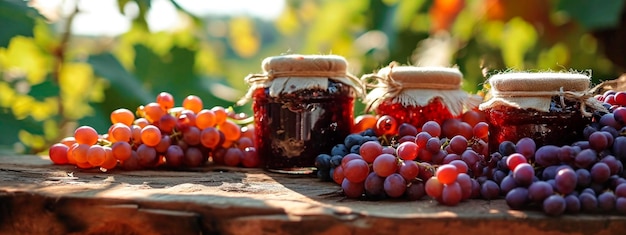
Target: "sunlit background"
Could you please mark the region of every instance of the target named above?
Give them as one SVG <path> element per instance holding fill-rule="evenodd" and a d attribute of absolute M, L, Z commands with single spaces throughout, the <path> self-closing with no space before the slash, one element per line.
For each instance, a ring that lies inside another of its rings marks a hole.
<path fill-rule="evenodd" d="M 617 78 L 626 68 L 626 19 L 624 15 L 624 0 L 587 1 L 583 0 L 242 0 L 218 1 L 214 0 L 6 0 L 0 2 L 0 148 L 33 153 L 43 151 L 52 143 L 69 134 L 77 125 L 92 125 L 100 132 L 106 132 L 110 111 L 121 107 L 132 109 L 152 101 L 160 91 L 168 91 L 177 98 L 177 105 L 186 96 L 192 94 L 200 96 L 207 107 L 218 106 L 230 107 L 245 93 L 248 87 L 242 79 L 248 74 L 260 72 L 260 63 L 264 57 L 290 53 L 307 54 L 335 54 L 343 56 L 349 61 L 349 71 L 358 76 L 376 71 L 394 61 L 404 64 L 419 65 L 457 66 L 464 74 L 463 90 L 474 93 L 481 91 L 485 80 L 490 74 L 514 70 L 591 72 L 594 83 Z M 251 113 L 247 105 L 233 108 L 240 112 Z M 363 113 L 361 106 L 357 106 L 356 114 Z"/>

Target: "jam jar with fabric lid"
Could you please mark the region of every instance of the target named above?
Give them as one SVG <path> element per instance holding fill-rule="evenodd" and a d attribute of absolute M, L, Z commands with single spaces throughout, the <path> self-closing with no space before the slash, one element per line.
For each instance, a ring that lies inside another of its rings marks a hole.
<path fill-rule="evenodd" d="M 500 144 L 505 141 L 517 142 L 521 138 L 528 137 L 534 140 L 537 146 L 550 145 L 560 146 L 570 144 L 583 138 L 583 130 L 591 121 L 592 111 L 606 111 L 599 101 L 593 98 L 593 94 L 589 93 L 590 77 L 584 74 L 564 73 L 507 73 L 495 75 L 489 78 L 490 89 L 489 94 L 491 98 L 478 107 L 485 112 L 489 126 L 489 149 L 492 153 L 497 151 Z"/>
<path fill-rule="evenodd" d="M 243 102 L 247 99 L 252 99 L 255 131 L 255 142 L 259 156 L 265 169 L 277 172 L 299 174 L 313 173 L 315 159 L 320 153 L 329 152 L 334 145 L 342 143 L 354 124 L 354 105 L 355 99 L 362 95 L 364 90 L 359 79 L 347 72 L 347 62 L 343 57 L 334 55 L 286 55 L 265 58 L 262 63 L 263 74 L 251 74 L 245 79 L 251 86 Z"/>
<path fill-rule="evenodd" d="M 400 66 L 393 63 L 387 67 L 380 69 L 377 73 L 364 75 L 360 78 L 368 88 L 373 88 L 367 95 L 364 101 L 367 107 L 366 113 L 372 110 L 379 115 L 388 115 L 394 118 L 400 123 L 408 123 L 418 128 L 428 121 L 435 121 L 441 124 L 446 119 L 458 117 L 462 114 L 463 108 L 473 103 L 474 108 L 481 102 L 480 98 L 473 97 L 461 89 L 462 74 L 457 68 L 439 67 Z"/>

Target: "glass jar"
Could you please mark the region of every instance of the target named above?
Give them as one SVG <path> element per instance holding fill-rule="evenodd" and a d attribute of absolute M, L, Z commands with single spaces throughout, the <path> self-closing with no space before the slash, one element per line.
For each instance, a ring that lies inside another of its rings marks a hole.
<path fill-rule="evenodd" d="M 591 78 L 582 74 L 558 73 L 507 73 L 492 76 L 489 80 L 491 98 L 478 107 L 485 112 L 489 126 L 489 153 L 497 152 L 501 142 L 508 141 L 515 143 L 521 138 L 526 137 L 532 138 L 537 146 L 550 145 L 567 145 L 583 139 L 583 130 L 591 121 L 592 114 L 587 109 L 596 110 L 604 109 L 601 104 L 588 93 Z"/>
<path fill-rule="evenodd" d="M 266 58 L 262 63 L 264 74 L 253 74 L 245 78 L 251 85 L 248 97 L 253 100 L 252 107 L 254 114 L 254 120 L 257 151 L 265 169 L 272 171 L 286 173 L 304 174 L 313 172 L 315 159 L 318 154 L 329 152 L 333 146 L 343 141 L 353 127 L 355 98 L 363 93 L 359 80 L 347 72 L 347 63 L 343 57 L 330 55 L 325 56 L 303 55 L 287 55 Z"/>
<path fill-rule="evenodd" d="M 418 128 L 428 121 L 436 121 L 441 124 L 446 119 L 459 117 L 462 113 L 464 106 L 473 101 L 477 106 L 480 101 L 472 98 L 461 89 L 462 74 L 457 68 L 433 67 L 399 66 L 392 63 L 390 66 L 380 69 L 378 73 L 365 75 L 361 78 L 369 88 L 374 88 L 367 95 L 364 101 L 367 106 L 366 112 L 372 110 L 379 115 L 388 115 L 393 117 L 400 123 L 408 123 Z"/>

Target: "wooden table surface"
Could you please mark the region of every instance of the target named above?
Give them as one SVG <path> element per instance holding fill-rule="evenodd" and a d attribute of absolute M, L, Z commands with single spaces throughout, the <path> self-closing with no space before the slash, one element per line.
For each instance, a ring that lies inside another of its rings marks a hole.
<path fill-rule="evenodd" d="M 503 200 L 471 200 L 454 207 L 440 205 L 435 201 L 426 198 L 419 201 L 394 200 L 374 201 L 362 201 L 343 198 L 339 193 L 340 187 L 332 183 L 319 181 L 311 176 L 298 176 L 270 173 L 257 169 L 234 168 L 211 166 L 183 171 L 154 170 L 132 171 L 114 170 L 106 173 L 95 170 L 83 170 L 70 166 L 54 166 L 45 156 L 0 154 L 0 234 L 395 234 L 479 234 L 483 235 L 490 234 L 626 234 L 626 215 L 584 214 L 547 217 L 539 211 L 511 211 Z"/>

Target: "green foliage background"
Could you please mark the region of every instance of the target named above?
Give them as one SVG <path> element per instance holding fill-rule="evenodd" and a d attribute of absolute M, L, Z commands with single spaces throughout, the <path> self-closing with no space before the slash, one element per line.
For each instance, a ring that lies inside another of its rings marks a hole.
<path fill-rule="evenodd" d="M 623 28 L 624 0 L 527 0 L 287 0 L 286 7 L 276 20 L 268 21 L 244 16 L 216 17 L 195 16 L 171 0 L 188 24 L 174 32 L 151 32 L 145 16 L 151 7 L 151 0 L 117 0 L 122 15 L 127 4 L 137 4 L 139 13 L 126 33 L 113 38 L 98 38 L 75 35 L 69 30 L 75 15 L 80 13 L 80 9 L 60 21 L 52 22 L 23 0 L 4 0 L 0 5 L 0 148 L 34 153 L 46 150 L 47 146 L 70 134 L 79 125 L 91 125 L 104 134 L 109 126 L 109 112 L 121 107 L 132 109 L 154 100 L 159 91 L 168 91 L 180 100 L 191 93 L 204 99 L 205 106 L 231 106 L 248 89 L 242 80 L 247 74 L 259 72 L 262 58 L 287 53 L 310 54 L 339 54 L 349 59 L 351 72 L 357 76 L 375 71 L 393 61 L 405 64 L 459 66 L 465 77 L 463 88 L 469 92 L 479 92 L 487 74 L 507 70 L 592 70 L 595 83 L 620 76 L 625 66 L 615 63 L 605 55 L 603 42 L 594 37 L 595 32 Z M 249 106 L 233 107 L 238 111 L 251 113 Z M 225 31 L 211 30 L 224 27 Z"/>

